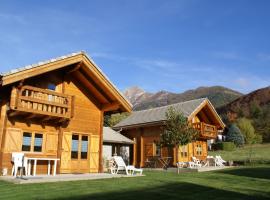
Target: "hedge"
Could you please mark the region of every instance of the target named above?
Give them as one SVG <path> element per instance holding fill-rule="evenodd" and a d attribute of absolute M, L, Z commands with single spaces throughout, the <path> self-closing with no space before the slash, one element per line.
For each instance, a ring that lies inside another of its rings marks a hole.
<path fill-rule="evenodd" d="M 213 150 L 221 150 L 230 151 L 235 150 L 236 146 L 234 143 L 235 142 L 219 142 L 212 145 Z"/>

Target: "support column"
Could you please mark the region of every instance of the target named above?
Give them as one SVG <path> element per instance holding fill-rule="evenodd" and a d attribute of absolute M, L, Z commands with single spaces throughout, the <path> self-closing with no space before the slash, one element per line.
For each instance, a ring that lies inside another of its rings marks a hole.
<path fill-rule="evenodd" d="M 143 134 L 143 129 L 140 129 L 141 134 L 140 135 L 140 167 L 143 167 L 144 163 L 144 149 Z"/>
<path fill-rule="evenodd" d="M 99 147 L 100 145 L 99 152 L 99 173 L 103 173 L 103 157 L 102 153 L 103 155 L 102 149 L 103 151 L 103 129 L 104 117 L 104 113 L 105 112 L 101 111 L 101 118 L 100 123 L 101 121 L 100 128 L 100 139 L 99 143 L 100 141 Z"/>
<path fill-rule="evenodd" d="M 133 146 L 133 161 L 132 165 L 135 166 L 137 165 L 137 142 L 136 138 L 133 138 L 134 143 Z"/>

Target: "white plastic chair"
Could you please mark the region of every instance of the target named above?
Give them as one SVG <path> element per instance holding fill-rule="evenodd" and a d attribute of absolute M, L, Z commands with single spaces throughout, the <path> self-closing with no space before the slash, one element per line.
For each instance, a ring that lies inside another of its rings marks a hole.
<path fill-rule="evenodd" d="M 195 157 L 192 157 L 192 162 L 194 163 L 195 167 L 202 167 L 202 165 L 200 161 L 200 160 Z"/>
<path fill-rule="evenodd" d="M 24 160 L 24 153 L 12 153 L 12 159 L 13 165 L 12 170 L 12 174 L 15 178 L 17 175 L 18 169 L 25 170 L 25 175 L 27 171 L 27 164 L 26 162 L 28 161 Z"/>
<path fill-rule="evenodd" d="M 215 158 L 215 166 L 223 167 L 225 163 L 226 165 L 227 162 L 226 161 L 221 158 L 222 157 L 217 155 Z"/>
<path fill-rule="evenodd" d="M 133 175 L 135 171 L 136 172 L 140 173 L 141 176 L 143 171 L 142 169 L 135 168 L 135 167 L 131 165 L 127 166 L 124 161 L 122 157 L 118 156 L 113 156 L 113 159 L 116 165 L 114 169 L 111 169 L 111 173 L 113 174 L 117 174 L 119 171 L 123 170 L 125 171 L 127 175 Z"/>

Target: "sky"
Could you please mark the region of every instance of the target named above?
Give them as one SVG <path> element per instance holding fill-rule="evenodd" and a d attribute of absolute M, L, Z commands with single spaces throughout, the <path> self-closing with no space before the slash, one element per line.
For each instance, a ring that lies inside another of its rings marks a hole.
<path fill-rule="evenodd" d="M 149 92 L 155 92 L 165 90 L 178 93 L 199 87 L 221 85 L 245 93 L 270 85 L 270 0 L 218 0 L 138 0 L 134 1 L 128 0 L 72 0 L 59 1 L 51 0 L 38 1 L 34 0 L 8 0 L 10 1 L 0 0 L 0 71 L 5 72 L 15 68 L 71 53 L 83 50 L 87 53 L 118 88 L 122 91 L 132 86 L 138 86 Z"/>

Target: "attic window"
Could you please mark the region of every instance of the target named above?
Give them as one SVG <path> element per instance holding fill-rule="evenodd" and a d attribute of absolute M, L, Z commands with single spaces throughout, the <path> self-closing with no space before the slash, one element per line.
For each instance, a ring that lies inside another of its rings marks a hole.
<path fill-rule="evenodd" d="M 47 89 L 54 91 L 56 90 L 56 85 L 52 83 L 49 83 Z"/>

